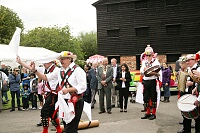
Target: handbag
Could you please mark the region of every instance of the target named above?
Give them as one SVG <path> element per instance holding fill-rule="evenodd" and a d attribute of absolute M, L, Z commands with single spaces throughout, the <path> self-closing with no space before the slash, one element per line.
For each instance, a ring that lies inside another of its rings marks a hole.
<path fill-rule="evenodd" d="M 3 84 L 2 87 L 2 92 L 6 92 L 9 91 L 9 88 L 7 84 Z"/>

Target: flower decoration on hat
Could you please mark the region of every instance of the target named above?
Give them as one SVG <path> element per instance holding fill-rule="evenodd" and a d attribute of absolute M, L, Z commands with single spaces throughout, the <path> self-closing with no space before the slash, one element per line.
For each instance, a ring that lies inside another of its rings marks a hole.
<path fill-rule="evenodd" d="M 67 51 L 62 51 L 60 55 L 60 58 L 67 57 L 73 58 L 73 60 L 75 60 L 77 56 L 71 52 Z"/>
<path fill-rule="evenodd" d="M 182 56 L 178 58 L 180 59 L 177 61 L 182 62 L 186 62 L 186 56 Z"/>
<path fill-rule="evenodd" d="M 195 60 L 200 60 L 200 51 L 198 51 L 195 55 Z"/>
<path fill-rule="evenodd" d="M 152 46 L 151 48 L 150 45 L 146 45 L 148 46 L 145 48 L 145 50 L 144 54 L 147 55 L 153 55 L 154 53 Z"/>

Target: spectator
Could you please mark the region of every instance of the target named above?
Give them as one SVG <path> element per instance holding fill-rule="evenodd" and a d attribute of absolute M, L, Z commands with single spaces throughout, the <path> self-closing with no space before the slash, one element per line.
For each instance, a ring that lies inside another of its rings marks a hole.
<path fill-rule="evenodd" d="M 12 100 L 11 104 L 12 102 L 12 110 L 11 108 L 10 112 L 15 111 L 15 96 L 16 94 L 17 102 L 18 110 L 21 111 L 23 110 L 20 108 L 20 77 L 19 70 L 16 66 L 13 70 L 13 73 L 11 74 L 9 74 L 9 81 L 11 94 Z"/>
<path fill-rule="evenodd" d="M 36 75 L 33 73 L 31 73 L 30 76 L 30 91 L 31 91 L 30 95 L 30 99 L 32 103 L 32 109 L 35 110 L 37 109 L 37 97 L 38 85 L 37 87 L 38 82 L 36 78 Z"/>
<path fill-rule="evenodd" d="M 22 85 L 23 87 L 23 84 L 27 83 L 29 87 L 30 85 L 30 78 L 27 70 L 24 66 L 22 69 L 21 77 Z"/>
<path fill-rule="evenodd" d="M 121 66 L 121 71 L 117 73 L 117 76 L 116 80 L 118 85 L 119 93 L 119 98 L 120 108 L 120 112 L 127 112 L 127 107 L 128 99 L 129 91 L 130 83 L 132 80 L 129 69 L 127 65 L 128 64 L 123 63 Z M 123 103 L 124 100 L 124 105 Z"/>
<path fill-rule="evenodd" d="M 8 78 L 6 74 L 4 72 L 0 71 L 0 112 L 2 112 L 2 107 L 3 109 L 2 103 L 3 99 L 2 98 L 2 89 L 3 85 L 5 85 L 8 80 Z"/>
<path fill-rule="evenodd" d="M 38 79 L 38 96 L 40 104 L 39 110 L 40 109 L 42 109 L 43 105 L 43 101 L 44 89 L 44 85 L 42 80 L 40 79 Z"/>
<path fill-rule="evenodd" d="M 112 86 L 113 72 L 113 68 L 109 65 L 108 64 L 108 60 L 109 59 L 105 58 L 103 60 L 103 65 L 98 68 L 97 77 L 98 82 L 99 96 L 99 100 L 100 110 L 99 114 L 105 113 L 104 99 L 104 95 L 106 95 L 106 101 L 107 113 L 109 114 L 113 113 L 111 111 L 111 90 Z"/>
<path fill-rule="evenodd" d="M 93 110 L 94 106 L 95 102 L 96 102 L 95 97 L 97 90 L 98 85 L 98 81 L 96 77 L 98 64 L 97 62 L 93 62 L 92 65 L 92 69 L 90 69 L 88 73 L 89 73 L 89 77 L 87 78 L 89 78 L 91 93 L 91 107 Z"/>
<path fill-rule="evenodd" d="M 164 92 L 164 98 L 163 102 L 166 102 L 164 103 L 169 102 L 171 102 L 169 100 L 170 94 L 171 96 L 170 91 L 170 84 L 171 70 L 170 69 L 165 62 L 161 65 L 163 66 L 162 69 L 162 85 Z"/>
<path fill-rule="evenodd" d="M 85 92 L 84 93 L 84 97 L 83 95 L 84 101 L 85 101 L 89 103 L 91 103 L 91 92 L 89 78 L 89 71 L 91 68 L 91 66 L 87 64 L 84 66 L 84 70 L 86 74 L 87 82 L 87 88 Z"/>
<path fill-rule="evenodd" d="M 9 74 L 6 64 L 3 63 L 2 62 L 0 71 L 4 72 L 8 77 Z"/>
<path fill-rule="evenodd" d="M 30 91 L 28 83 L 24 83 L 23 86 L 21 93 L 22 98 L 23 108 L 22 110 L 25 111 L 23 110 L 28 110 L 29 106 L 29 99 Z"/>

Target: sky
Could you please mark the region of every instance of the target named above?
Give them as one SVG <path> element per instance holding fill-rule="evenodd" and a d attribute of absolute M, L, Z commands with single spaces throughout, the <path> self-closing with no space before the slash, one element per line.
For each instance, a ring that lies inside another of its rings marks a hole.
<path fill-rule="evenodd" d="M 96 31 L 97 27 L 96 20 L 96 10 L 95 6 L 90 5 L 99 0 L 0 0 L 0 5 L 2 5 L 11 9 L 17 14 L 24 24 L 25 28 L 25 31 L 31 30 L 35 28 L 40 26 L 43 27 L 48 27 L 56 25 L 63 27 L 67 25 L 70 27 L 71 35 L 76 36 L 81 32 L 85 32 Z"/>

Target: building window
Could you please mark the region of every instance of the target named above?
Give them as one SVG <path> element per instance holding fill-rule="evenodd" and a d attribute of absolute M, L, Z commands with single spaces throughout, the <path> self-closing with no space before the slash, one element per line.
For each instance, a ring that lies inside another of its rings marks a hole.
<path fill-rule="evenodd" d="M 147 8 L 147 0 L 143 0 L 139 1 L 135 1 L 135 9 L 138 9 Z"/>
<path fill-rule="evenodd" d="M 115 29 L 113 30 L 107 30 L 107 37 L 119 37 L 119 29 Z"/>
<path fill-rule="evenodd" d="M 107 7 L 107 12 L 118 11 L 118 4 L 108 4 Z"/>
<path fill-rule="evenodd" d="M 180 34 L 180 30 L 181 26 L 180 24 L 170 24 L 166 25 L 166 33 L 170 35 Z"/>
<path fill-rule="evenodd" d="M 148 36 L 148 27 L 138 27 L 140 28 L 135 28 L 136 34 L 136 36 L 139 36 L 143 37 Z"/>
<path fill-rule="evenodd" d="M 179 59 L 180 56 L 181 58 L 181 54 L 166 54 L 167 58 L 167 62 L 169 63 L 172 62 L 170 63 L 175 62 Z"/>
<path fill-rule="evenodd" d="M 166 6 L 174 5 L 178 5 L 179 4 L 179 0 L 166 0 Z"/>

